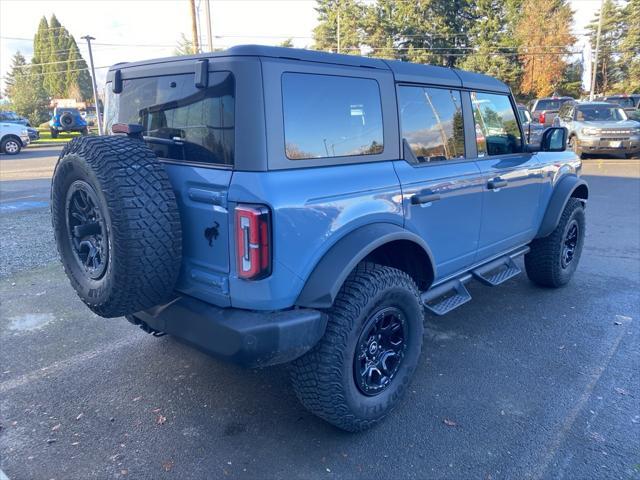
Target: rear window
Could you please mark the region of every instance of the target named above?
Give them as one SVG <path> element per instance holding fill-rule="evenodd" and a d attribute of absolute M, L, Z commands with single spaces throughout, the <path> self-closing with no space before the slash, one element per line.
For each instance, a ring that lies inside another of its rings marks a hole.
<path fill-rule="evenodd" d="M 635 107 L 635 103 L 632 97 L 613 97 L 605 100 L 610 103 L 614 103 L 624 108 L 631 108 Z"/>
<path fill-rule="evenodd" d="M 292 160 L 380 154 L 383 150 L 383 132 L 381 98 L 377 81 L 370 79 L 309 74 L 285 73 L 282 77 L 282 89 L 284 120 L 285 152 L 287 157 Z"/>
<path fill-rule="evenodd" d="M 194 74 L 186 74 L 125 80 L 121 94 L 113 94 L 110 88 L 106 88 L 109 96 L 105 118 L 108 132 L 114 123 L 130 123 L 143 125 L 144 140 L 159 157 L 181 161 L 229 165 L 234 165 L 234 122 L 235 88 L 233 75 L 228 72 L 209 73 L 209 84 L 207 88 L 196 88 L 194 84 Z"/>
<path fill-rule="evenodd" d="M 548 99 L 550 100 L 539 100 L 536 105 L 535 109 L 536 111 L 547 110 L 559 110 L 560 108 L 565 102 L 570 101 L 570 99 L 556 100 Z"/>

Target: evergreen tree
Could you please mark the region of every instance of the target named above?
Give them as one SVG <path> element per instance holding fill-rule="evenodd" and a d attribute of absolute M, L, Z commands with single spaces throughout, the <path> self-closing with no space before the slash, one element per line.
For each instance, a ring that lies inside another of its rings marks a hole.
<path fill-rule="evenodd" d="M 195 48 L 192 41 L 187 38 L 184 33 L 181 33 L 176 47 L 173 52 L 173 55 L 178 56 L 192 55 L 196 53 Z"/>
<path fill-rule="evenodd" d="M 360 48 L 363 43 L 361 23 L 367 7 L 354 0 L 318 0 L 316 8 L 318 15 L 319 23 L 314 30 L 314 49 L 344 53 L 361 54 Z M 338 36 L 338 22 L 340 26 Z"/>
<path fill-rule="evenodd" d="M 474 50 L 459 64 L 460 68 L 487 74 L 497 78 L 511 85 L 517 95 L 521 72 L 521 64 L 517 56 L 518 44 L 512 33 L 515 27 L 513 19 L 518 18 L 514 11 L 517 7 L 511 2 L 503 0 L 476 0 L 473 11 L 474 21 L 470 31 L 470 36 Z"/>
<path fill-rule="evenodd" d="M 603 15 L 598 57 L 596 76 L 595 93 L 604 94 L 611 91 L 612 86 L 623 79 L 623 74 L 620 61 L 620 56 L 618 52 L 620 48 L 622 30 L 622 13 L 618 5 L 611 0 L 605 0 L 602 8 L 602 12 L 598 12 L 593 20 L 587 27 L 590 33 L 590 38 L 591 48 L 595 57 L 596 40 L 600 15 Z M 640 21 L 637 17 L 636 23 Z"/>
<path fill-rule="evenodd" d="M 67 66 L 65 84 L 66 98 L 76 98 L 77 100 L 88 99 L 92 97 L 92 86 L 91 77 L 89 73 L 87 64 L 81 55 L 78 47 L 74 38 L 70 36 L 68 44 L 69 55 L 67 61 Z"/>
<path fill-rule="evenodd" d="M 17 51 L 12 58 L 11 70 L 7 74 L 5 80 L 5 87 L 4 96 L 11 97 L 13 91 L 16 85 L 22 81 L 24 77 L 25 70 L 27 63 L 25 58 L 20 51 Z"/>
<path fill-rule="evenodd" d="M 629 0 L 622 11 L 621 18 L 621 22 L 622 38 L 620 44 L 620 63 L 622 78 L 618 88 L 622 91 L 629 93 L 640 93 L 640 0 Z"/>

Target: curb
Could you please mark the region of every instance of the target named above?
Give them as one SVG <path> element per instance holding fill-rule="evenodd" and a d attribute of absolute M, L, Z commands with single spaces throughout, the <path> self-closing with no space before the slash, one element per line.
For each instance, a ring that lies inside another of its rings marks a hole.
<path fill-rule="evenodd" d="M 69 142 L 49 142 L 45 143 L 31 143 L 26 147 L 27 149 L 36 148 L 51 147 L 58 146 L 62 146 L 67 145 L 65 144 Z M 1 477 L 0 480 L 2 480 Z"/>

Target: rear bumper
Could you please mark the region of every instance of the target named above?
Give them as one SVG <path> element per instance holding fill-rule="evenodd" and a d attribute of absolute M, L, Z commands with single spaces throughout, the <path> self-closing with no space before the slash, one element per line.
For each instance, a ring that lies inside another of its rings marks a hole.
<path fill-rule="evenodd" d="M 327 321 L 326 315 L 315 309 L 296 309 L 268 312 L 216 307 L 191 297 L 182 296 L 168 304 L 132 315 L 129 319 L 134 322 L 170 334 L 187 342 L 206 352 L 222 359 L 248 367 L 259 367 L 285 363 L 294 360 L 308 351 L 317 343 L 324 334 Z"/>

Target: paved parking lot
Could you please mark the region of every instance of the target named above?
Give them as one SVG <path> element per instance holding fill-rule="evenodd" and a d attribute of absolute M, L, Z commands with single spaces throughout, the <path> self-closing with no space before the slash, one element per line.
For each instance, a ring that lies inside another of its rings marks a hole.
<path fill-rule="evenodd" d="M 428 317 L 424 355 L 407 398 L 386 422 L 363 434 L 344 434 L 312 416 L 298 404 L 289 385 L 285 366 L 250 372 L 218 361 L 166 337 L 150 337 L 121 319 L 105 320 L 94 316 L 75 296 L 56 259 L 48 212 L 48 183 L 58 149 L 28 149 L 19 158 L 0 156 L 0 466 L 11 479 L 162 478 L 458 478 L 473 479 L 530 478 L 640 478 L 640 160 L 592 159 L 585 161 L 585 173 L 592 190 L 587 213 L 588 231 L 583 259 L 571 285 L 557 291 L 533 287 L 523 274 L 495 289 L 471 283 L 474 300 L 444 318 Z"/>

